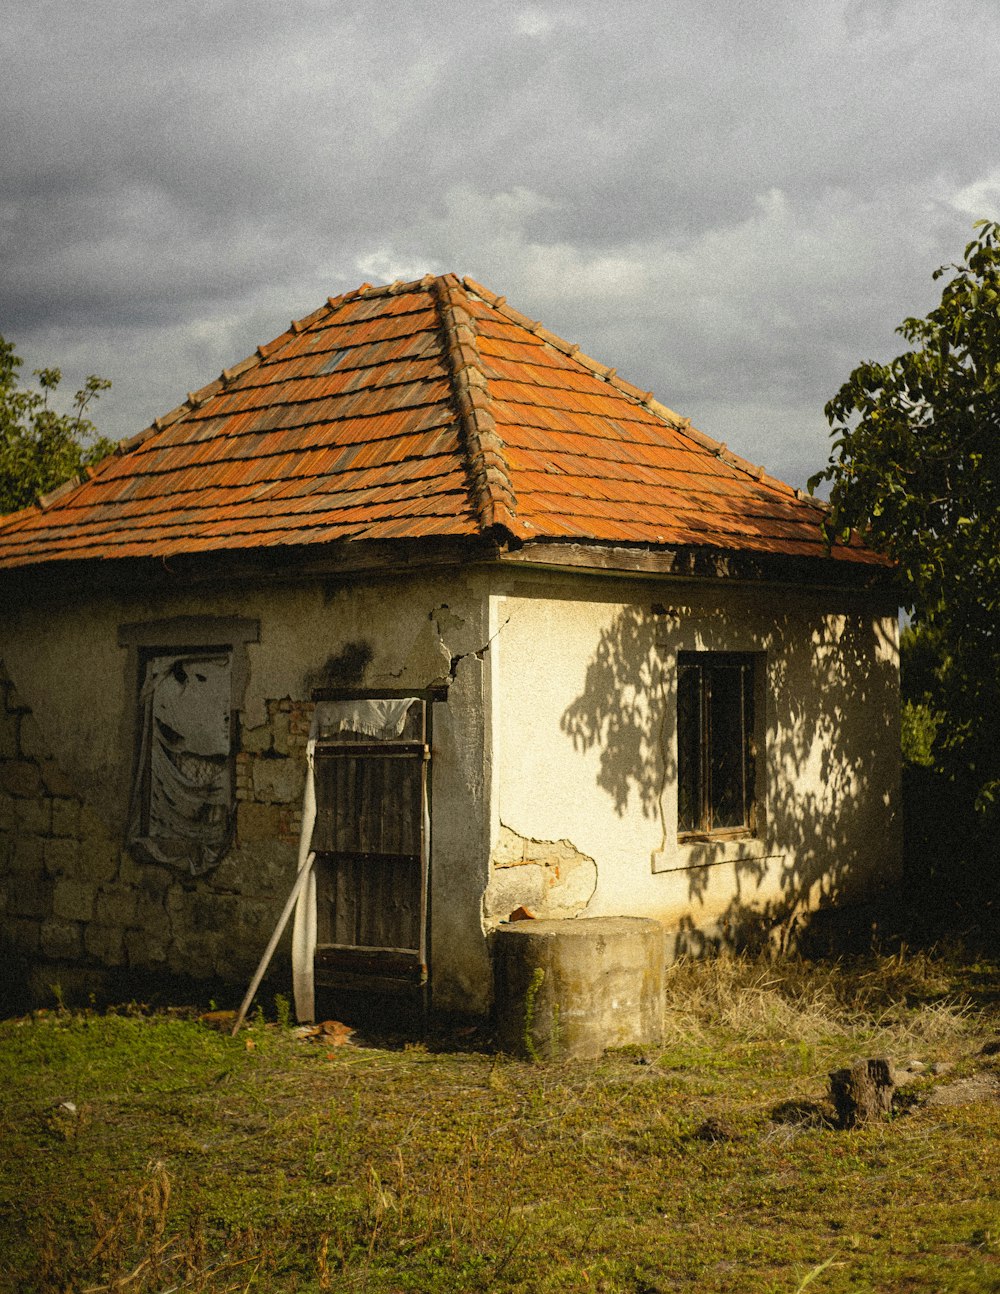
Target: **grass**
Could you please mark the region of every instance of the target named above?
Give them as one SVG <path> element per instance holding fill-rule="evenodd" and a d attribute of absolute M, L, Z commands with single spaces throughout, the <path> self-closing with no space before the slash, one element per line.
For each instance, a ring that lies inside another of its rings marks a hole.
<path fill-rule="evenodd" d="M 974 1072 L 1000 1073 L 1000 1059 L 986 1043 L 1000 1035 L 1000 968 L 905 955 L 857 964 L 767 964 L 728 959 L 673 968 L 664 1045 L 608 1054 L 599 1062 L 534 1064 L 479 1050 L 434 1050 L 426 1045 L 309 1042 L 284 1026 L 258 1021 L 234 1040 L 199 1023 L 193 1012 L 51 1012 L 0 1024 L 0 1289 L 45 1294 L 277 1291 L 720 1291 L 1000 1291 L 1000 1100 L 945 1107 L 923 1103 L 928 1088 Z M 825 1102 L 828 1070 L 877 1053 L 954 1065 L 946 1077 L 921 1078 L 892 1122 L 850 1133 L 833 1129 Z"/>

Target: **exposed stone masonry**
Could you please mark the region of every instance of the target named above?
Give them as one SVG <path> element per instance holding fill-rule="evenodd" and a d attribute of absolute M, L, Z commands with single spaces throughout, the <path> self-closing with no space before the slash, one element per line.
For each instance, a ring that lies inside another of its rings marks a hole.
<path fill-rule="evenodd" d="M 301 703 L 285 698 L 266 703 L 267 719 L 261 726 L 243 730 L 240 750 L 236 758 L 237 838 L 241 844 L 277 840 L 297 846 L 301 829 L 301 811 L 305 777 L 305 754 L 313 708 L 312 703 Z"/>
<path fill-rule="evenodd" d="M 245 983 L 263 950 L 294 877 L 305 774 L 305 755 L 312 705 L 286 699 L 267 701 L 265 723 L 243 732 L 236 758 L 237 837 L 217 869 L 198 879 L 168 867 L 136 861 L 82 797 L 43 744 L 33 715 L 0 664 L 0 973 L 20 984 L 7 992 L 40 1002 L 55 981 L 68 992 L 103 991 L 108 984 L 127 982 L 129 973 Z"/>

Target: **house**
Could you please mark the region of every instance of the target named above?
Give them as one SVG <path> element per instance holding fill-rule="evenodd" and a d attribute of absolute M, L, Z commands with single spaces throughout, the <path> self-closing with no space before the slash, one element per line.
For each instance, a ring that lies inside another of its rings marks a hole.
<path fill-rule="evenodd" d="M 0 521 L 0 722 L 0 863 L 5 960 L 36 988 L 58 980 L 87 988 L 157 974 L 246 985 L 306 854 L 317 856 L 298 919 L 297 957 L 321 984 L 384 988 L 427 982 L 437 1008 L 482 1013 L 491 1008 L 490 932 L 520 908 L 539 918 L 646 917 L 661 923 L 668 953 L 777 925 L 818 908 L 857 901 L 899 874 L 897 609 L 886 562 L 855 541 L 825 546 L 822 504 L 772 478 L 471 280 L 448 275 L 337 296 L 33 508 Z"/>

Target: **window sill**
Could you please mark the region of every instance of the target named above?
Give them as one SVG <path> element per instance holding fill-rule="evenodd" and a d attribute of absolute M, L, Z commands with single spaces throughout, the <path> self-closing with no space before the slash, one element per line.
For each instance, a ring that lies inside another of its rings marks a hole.
<path fill-rule="evenodd" d="M 761 860 L 775 855 L 768 849 L 765 841 L 756 837 L 746 835 L 738 837 L 703 837 L 678 840 L 676 844 L 653 855 L 652 864 L 654 872 L 676 871 L 722 864 Z"/>

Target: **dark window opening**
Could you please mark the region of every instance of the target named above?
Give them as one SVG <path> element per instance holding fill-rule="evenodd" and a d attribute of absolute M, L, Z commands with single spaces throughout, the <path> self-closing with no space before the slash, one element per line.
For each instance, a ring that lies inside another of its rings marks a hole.
<path fill-rule="evenodd" d="M 756 747 L 754 736 L 754 657 L 747 654 L 692 652 L 678 655 L 677 731 L 678 743 L 678 832 L 680 839 L 751 835 L 756 829 L 755 781 Z"/>

